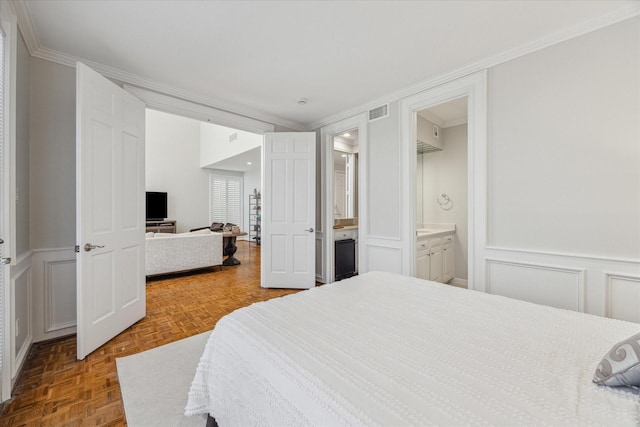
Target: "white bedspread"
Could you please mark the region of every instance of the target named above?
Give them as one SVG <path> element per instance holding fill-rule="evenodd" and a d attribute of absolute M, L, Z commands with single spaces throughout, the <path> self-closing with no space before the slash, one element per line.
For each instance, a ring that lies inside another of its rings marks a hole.
<path fill-rule="evenodd" d="M 596 365 L 613 344 L 640 331 L 640 325 L 552 308 L 387 273 L 376 272 L 240 309 L 220 320 L 211 335 L 192 384 L 185 413 L 189 415 L 211 413 L 221 427 L 234 426 L 444 425 L 640 425 L 640 405 L 637 394 L 594 385 L 591 380 Z"/>

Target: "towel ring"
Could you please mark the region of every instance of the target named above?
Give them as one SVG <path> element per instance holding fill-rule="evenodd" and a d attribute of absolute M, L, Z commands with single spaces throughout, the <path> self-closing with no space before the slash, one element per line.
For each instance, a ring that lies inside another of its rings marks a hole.
<path fill-rule="evenodd" d="M 450 198 L 446 193 L 442 193 L 441 197 L 438 197 L 437 200 L 438 203 L 443 210 L 450 210 L 453 206 L 453 202 Z"/>

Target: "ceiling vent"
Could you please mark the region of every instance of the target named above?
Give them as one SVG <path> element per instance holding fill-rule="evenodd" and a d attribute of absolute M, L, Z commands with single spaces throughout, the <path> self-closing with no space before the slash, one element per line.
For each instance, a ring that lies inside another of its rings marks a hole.
<path fill-rule="evenodd" d="M 235 132 L 230 135 L 229 136 L 229 142 L 233 142 L 233 141 L 237 140 L 238 136 L 238 134 L 239 133 Z"/>
<path fill-rule="evenodd" d="M 370 122 L 376 120 L 387 117 L 389 116 L 388 104 L 386 104 L 379 107 L 369 110 L 369 120 Z"/>

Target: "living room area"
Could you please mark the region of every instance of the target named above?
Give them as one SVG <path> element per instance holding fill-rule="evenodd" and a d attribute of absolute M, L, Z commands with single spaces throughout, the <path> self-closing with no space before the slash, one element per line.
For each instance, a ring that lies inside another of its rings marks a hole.
<path fill-rule="evenodd" d="M 262 135 L 147 108 L 146 113 L 145 187 L 147 192 L 147 276 L 219 265 L 223 264 L 222 258 L 226 257 L 223 265 L 233 265 L 236 259 L 233 255 L 236 240 L 260 248 L 260 223 L 261 159 Z M 225 237 L 216 233 L 209 235 L 209 227 L 221 233 L 225 231 Z M 204 246 L 216 249 L 202 250 Z M 213 223 L 218 223 L 218 227 L 211 227 Z"/>

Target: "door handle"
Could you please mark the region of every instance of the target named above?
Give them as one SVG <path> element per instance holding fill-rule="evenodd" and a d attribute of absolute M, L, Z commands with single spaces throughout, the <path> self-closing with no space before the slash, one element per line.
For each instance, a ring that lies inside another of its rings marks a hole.
<path fill-rule="evenodd" d="M 303 230 L 305 231 L 312 232 L 315 230 L 312 228 L 308 228 L 308 229 Z"/>
<path fill-rule="evenodd" d="M 5 258 L 0 258 L 0 265 L 7 265 L 11 263 L 11 258 L 9 257 Z M 4 240 L 0 238 L 0 244 L 4 244 Z"/>
<path fill-rule="evenodd" d="M 88 243 L 84 245 L 84 250 L 88 252 L 94 249 L 99 248 L 104 248 L 104 245 L 95 245 Z"/>

